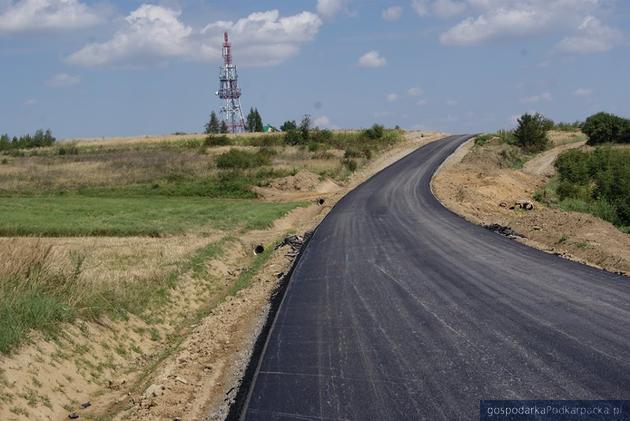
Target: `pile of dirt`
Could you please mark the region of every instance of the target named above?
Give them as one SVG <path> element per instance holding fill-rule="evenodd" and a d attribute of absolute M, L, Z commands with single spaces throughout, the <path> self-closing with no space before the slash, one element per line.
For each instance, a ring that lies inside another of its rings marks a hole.
<path fill-rule="evenodd" d="M 307 170 L 300 170 L 297 174 L 277 179 L 271 182 L 270 186 L 275 189 L 283 191 L 314 191 L 320 180 L 319 176 Z"/>
<path fill-rule="evenodd" d="M 448 208 L 475 224 L 497 227 L 508 227 L 525 237 L 517 240 L 542 250 L 614 272 L 630 274 L 630 235 L 623 233 L 610 223 L 588 214 L 564 211 L 546 206 L 533 199 L 534 192 L 545 185 L 554 172 L 553 164 L 558 154 L 572 147 L 582 147 L 582 142 L 559 146 L 543 153 L 529 161 L 522 170 L 508 168 L 500 162 L 496 147 L 476 147 L 470 141 L 447 160 L 432 180 L 432 188 L 438 199 Z M 519 203 L 531 203 L 531 207 L 516 206 Z"/>

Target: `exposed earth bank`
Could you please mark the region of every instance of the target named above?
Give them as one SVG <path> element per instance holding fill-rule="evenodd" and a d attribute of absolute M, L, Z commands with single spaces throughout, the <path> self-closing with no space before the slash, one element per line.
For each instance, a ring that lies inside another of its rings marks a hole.
<path fill-rule="evenodd" d="M 630 235 L 624 233 L 608 222 L 585 213 L 570 212 L 548 207 L 534 200 L 534 193 L 546 184 L 555 173 L 554 162 L 559 153 L 571 148 L 584 148 L 584 142 L 578 141 L 568 143 L 556 142 L 556 146 L 526 162 L 522 169 L 514 169 L 505 165 L 503 149 L 500 145 L 476 145 L 472 139 L 457 150 L 444 164 L 433 178 L 432 187 L 434 194 L 446 207 L 475 224 L 484 225 L 498 224 L 503 227 L 509 227 L 518 235 L 515 239 L 542 250 L 610 271 L 630 274 Z M 533 209 L 522 209 L 522 203 L 532 203 Z"/>

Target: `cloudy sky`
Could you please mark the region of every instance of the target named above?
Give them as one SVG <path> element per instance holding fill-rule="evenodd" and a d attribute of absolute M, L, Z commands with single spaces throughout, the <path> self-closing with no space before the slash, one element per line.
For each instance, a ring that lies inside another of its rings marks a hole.
<path fill-rule="evenodd" d="M 48 127 L 59 137 L 88 137 L 200 131 L 210 111 L 217 108 L 216 90 L 222 31 L 228 31 L 233 39 L 235 62 L 240 65 L 243 107 L 257 106 L 266 122 L 274 124 L 309 113 L 321 127 L 366 127 L 375 122 L 412 129 L 432 129 L 453 132 L 475 132 L 511 127 L 514 117 L 526 111 L 539 111 L 558 121 L 574 121 L 603 109 L 630 117 L 630 2 L 619 0 L 306 0 L 251 1 L 167 0 L 162 1 L 0 0 L 0 132 L 17 135 Z"/>

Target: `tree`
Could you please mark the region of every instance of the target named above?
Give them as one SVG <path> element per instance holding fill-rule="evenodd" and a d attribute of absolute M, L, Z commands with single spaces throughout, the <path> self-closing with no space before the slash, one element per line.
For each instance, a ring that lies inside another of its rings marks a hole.
<path fill-rule="evenodd" d="M 220 133 L 225 134 L 227 134 L 229 131 L 227 124 L 224 120 L 222 120 L 220 126 Z"/>
<path fill-rule="evenodd" d="M 546 125 L 544 116 L 538 113 L 532 114 L 527 113 L 518 118 L 518 126 L 513 133 L 518 145 L 525 150 L 529 152 L 539 152 L 543 150 L 547 147 L 549 141 L 547 135 Z"/>
<path fill-rule="evenodd" d="M 309 114 L 305 114 L 300 124 L 299 129 L 300 134 L 303 141 L 308 141 L 310 133 L 311 125 L 311 117 Z"/>
<path fill-rule="evenodd" d="M 601 112 L 587 118 L 581 129 L 589 138 L 588 143 L 591 145 L 609 142 L 626 142 L 630 141 L 630 120 L 609 113 Z"/>
<path fill-rule="evenodd" d="M 246 129 L 247 131 L 252 132 L 256 131 L 256 114 L 253 107 L 252 107 L 246 118 Z"/>
<path fill-rule="evenodd" d="M 555 122 L 551 119 L 544 117 L 543 120 L 543 129 L 544 127 L 545 131 L 549 131 L 553 129 L 555 126 Z"/>
<path fill-rule="evenodd" d="M 254 121 L 255 125 L 254 130 L 256 132 L 263 132 L 264 130 L 263 121 L 260 114 L 256 108 L 254 111 Z"/>
<path fill-rule="evenodd" d="M 210 115 L 210 119 L 208 123 L 205 126 L 205 133 L 208 134 L 213 134 L 219 133 L 220 128 L 218 119 L 216 114 L 213 110 Z"/>
<path fill-rule="evenodd" d="M 9 136 L 6 134 L 4 134 L 0 136 L 0 151 L 2 151 L 7 150 L 11 148 L 11 144 Z"/>
<path fill-rule="evenodd" d="M 281 131 L 286 132 L 290 130 L 295 130 L 297 129 L 297 125 L 295 121 L 295 120 L 288 120 L 284 122 L 280 128 Z"/>

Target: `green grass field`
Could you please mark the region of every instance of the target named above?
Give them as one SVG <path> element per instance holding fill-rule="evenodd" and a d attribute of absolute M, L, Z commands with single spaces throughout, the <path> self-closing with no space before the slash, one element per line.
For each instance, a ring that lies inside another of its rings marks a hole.
<path fill-rule="evenodd" d="M 7 236 L 152 236 L 171 235 L 206 229 L 215 230 L 229 230 L 239 228 L 246 230 L 268 227 L 272 221 L 303 204 L 298 202 L 284 203 L 271 203 L 252 200 L 212 199 L 192 197 L 178 197 L 101 198 L 78 196 L 51 196 L 47 197 L 5 197 L 0 200 L 0 235 Z"/>

